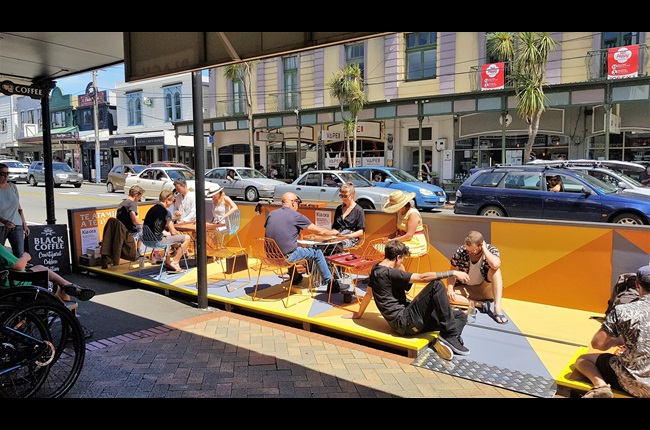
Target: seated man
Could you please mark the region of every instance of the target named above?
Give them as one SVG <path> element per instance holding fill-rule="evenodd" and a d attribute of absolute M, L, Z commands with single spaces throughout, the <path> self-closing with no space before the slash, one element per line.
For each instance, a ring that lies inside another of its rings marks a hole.
<path fill-rule="evenodd" d="M 336 187 L 338 186 L 330 174 L 325 174 L 324 177 L 324 185 L 328 186 L 329 187 Z"/>
<path fill-rule="evenodd" d="M 470 351 L 464 345 L 461 335 L 467 320 L 466 314 L 459 310 L 453 310 L 448 300 L 444 285 L 440 280 L 453 275 L 460 280 L 467 282 L 470 276 L 460 271 L 413 273 L 406 271 L 404 267 L 404 260 L 409 254 L 408 246 L 397 240 L 391 240 L 385 246 L 385 258 L 373 266 L 366 292 L 360 303 L 359 311 L 341 317 L 357 319 L 362 317 L 369 303 L 373 298 L 379 311 L 395 333 L 405 336 L 410 336 L 430 331 L 439 331 L 438 339 L 431 347 L 445 360 L 451 360 L 454 354 L 469 355 Z M 424 283 L 428 283 L 412 301 L 407 300 L 406 292 L 410 290 L 412 283 Z"/>
<path fill-rule="evenodd" d="M 499 250 L 491 244 L 486 243 L 482 234 L 477 231 L 470 231 L 464 240 L 464 244 L 457 249 L 450 260 L 452 270 L 467 273 L 470 277 L 469 281 L 460 281 L 453 276 L 449 277 L 447 288 L 449 300 L 452 304 L 469 305 L 470 301 L 474 301 L 477 308 L 489 314 L 490 310 L 490 300 L 494 300 L 494 310 L 493 319 L 500 324 L 508 323 L 508 319 L 503 312 L 502 305 L 503 281 L 500 268 L 501 262 Z"/>
<path fill-rule="evenodd" d="M 273 238 L 290 263 L 305 258 L 311 263 L 316 262 L 323 284 L 330 286 L 332 275 L 322 250 L 318 248 L 299 246 L 298 239 L 302 229 L 320 235 L 337 235 L 339 231 L 326 229 L 315 225 L 303 214 L 297 211 L 301 202 L 294 193 L 287 192 L 282 195 L 281 200 L 282 204 L 281 208 L 271 211 L 267 217 L 264 226 L 266 230 L 265 237 Z M 294 285 L 302 281 L 302 275 L 295 274 L 293 280 Z"/>
<path fill-rule="evenodd" d="M 73 296 L 84 302 L 91 299 L 96 295 L 94 290 L 76 285 L 66 280 L 55 272 L 44 266 L 37 265 L 30 268 L 29 270 L 36 272 L 48 270 L 49 280 L 57 287 L 53 293 L 64 301 L 70 301 L 70 296 Z M 13 255 L 5 246 L 0 246 L 0 270 L 7 270 L 24 271 L 32 257 L 29 253 L 25 252 L 18 258 Z M 6 288 L 10 287 L 8 278 L 5 278 L 5 282 L 0 288 Z"/>

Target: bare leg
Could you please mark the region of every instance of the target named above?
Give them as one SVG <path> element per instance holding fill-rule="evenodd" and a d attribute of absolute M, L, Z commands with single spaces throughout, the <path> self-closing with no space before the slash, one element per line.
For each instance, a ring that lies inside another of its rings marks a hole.
<path fill-rule="evenodd" d="M 490 269 L 488 273 L 488 279 L 491 280 L 492 290 L 494 302 L 494 315 L 503 314 L 502 303 L 501 305 L 503 290 L 503 282 L 502 275 L 500 269 L 495 270 Z"/>
<path fill-rule="evenodd" d="M 601 387 L 607 385 L 606 381 L 603 378 L 596 365 L 596 360 L 600 354 L 598 353 L 590 353 L 581 355 L 576 361 L 575 368 L 581 373 L 588 378 L 594 387 Z"/>
<path fill-rule="evenodd" d="M 44 271 L 48 271 L 49 280 L 55 284 L 62 287 L 62 286 L 70 284 L 70 282 L 66 280 L 55 272 L 52 271 L 46 267 L 41 265 L 36 265 L 31 268 L 32 271 L 37 272 Z M 56 288 L 55 294 L 60 298 L 65 301 L 70 301 L 70 296 L 61 288 Z"/>

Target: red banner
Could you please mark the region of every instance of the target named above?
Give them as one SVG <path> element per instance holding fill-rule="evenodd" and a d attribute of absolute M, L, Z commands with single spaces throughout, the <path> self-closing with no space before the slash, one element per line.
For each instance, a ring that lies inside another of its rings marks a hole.
<path fill-rule="evenodd" d="M 634 77 L 638 77 L 639 63 L 639 57 L 638 53 L 639 49 L 639 45 L 632 45 L 630 46 L 610 48 L 608 51 L 607 76 L 608 79 L 616 79 Z"/>
<path fill-rule="evenodd" d="M 505 63 L 501 62 L 500 63 L 486 64 L 482 65 L 481 74 L 481 90 L 490 90 L 503 89 L 505 84 Z"/>

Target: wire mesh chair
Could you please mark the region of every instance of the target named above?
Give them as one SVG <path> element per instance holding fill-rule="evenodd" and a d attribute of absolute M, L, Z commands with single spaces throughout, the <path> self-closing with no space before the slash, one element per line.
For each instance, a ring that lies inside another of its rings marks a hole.
<path fill-rule="evenodd" d="M 241 217 L 241 211 L 237 210 L 228 217 L 229 225 L 229 229 L 226 234 L 230 235 L 234 235 L 237 239 L 240 248 L 243 248 L 241 241 L 238 234 L 238 231 L 240 227 Z"/>
<path fill-rule="evenodd" d="M 171 243 L 167 244 L 161 243 L 154 233 L 151 230 L 148 225 L 144 224 L 142 226 L 142 237 L 141 237 L 144 247 L 144 251 L 141 256 L 142 262 L 145 257 L 147 249 L 150 248 L 152 252 L 156 249 L 163 249 L 164 253 L 161 264 L 160 271 L 156 279 L 156 280 L 160 280 L 167 256 L 170 248 L 175 245 L 181 245 L 178 243 Z M 180 252 L 183 252 L 183 257 L 185 264 L 186 270 L 190 269 L 185 254 L 185 250 L 180 249 Z M 140 275 L 143 265 L 141 262 L 138 274 Z"/>
<path fill-rule="evenodd" d="M 419 256 L 407 257 L 405 263 L 405 268 L 414 273 L 420 273 L 420 263 L 423 258 L 428 259 L 430 271 L 432 267 L 432 264 L 430 254 L 431 247 L 429 239 L 429 234 L 428 225 L 423 223 L 423 233 L 425 237 L 426 241 L 426 252 Z M 416 288 L 413 284 L 411 291 L 414 297 L 416 294 Z M 417 263 L 415 271 L 411 270 L 411 268 L 415 261 Z"/>
<path fill-rule="evenodd" d="M 309 285 L 308 289 L 310 294 L 301 300 L 289 305 L 289 300 L 291 295 L 293 278 L 297 270 L 293 270 L 290 275 L 288 281 L 282 281 L 281 283 L 288 282 L 284 287 L 287 291 L 287 298 L 282 300 L 286 308 L 295 305 L 312 297 L 313 289 L 312 278 L 309 274 L 309 264 L 308 259 L 304 258 L 294 262 L 289 262 L 286 257 L 280 249 L 275 240 L 271 238 L 261 237 L 254 239 L 253 247 L 255 258 L 259 259 L 259 266 L 256 285 L 253 294 L 252 300 L 255 301 L 258 289 L 262 268 L 275 272 L 279 271 L 279 277 L 284 278 L 285 270 L 288 276 L 289 268 L 297 265 L 304 265 L 306 269 L 309 280 Z"/>

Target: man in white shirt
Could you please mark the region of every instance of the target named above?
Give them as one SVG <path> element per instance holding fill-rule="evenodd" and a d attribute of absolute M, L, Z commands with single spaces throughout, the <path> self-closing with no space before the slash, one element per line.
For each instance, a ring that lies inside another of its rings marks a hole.
<path fill-rule="evenodd" d="M 195 192 L 190 190 L 185 179 L 181 177 L 174 180 L 174 185 L 177 195 L 174 205 L 174 214 L 173 218 L 175 222 L 192 222 L 196 221 L 196 199 Z"/>

